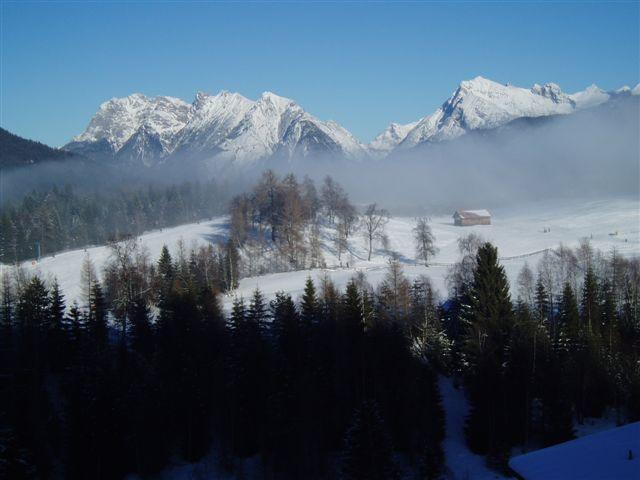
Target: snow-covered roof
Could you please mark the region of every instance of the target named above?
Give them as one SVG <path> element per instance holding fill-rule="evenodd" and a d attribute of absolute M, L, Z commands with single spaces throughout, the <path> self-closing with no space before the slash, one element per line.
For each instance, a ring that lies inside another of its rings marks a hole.
<path fill-rule="evenodd" d="M 453 215 L 458 215 L 460 218 L 471 218 L 486 217 L 490 217 L 491 215 L 488 210 L 484 209 L 479 210 L 457 210 Z"/>
<path fill-rule="evenodd" d="M 609 479 L 623 480 L 640 479 L 640 422 L 630 424 L 581 438 L 512 458 L 509 464 L 512 469 L 526 480 L 543 480 L 566 479 L 596 480 Z M 628 457 L 631 450 L 631 461 Z"/>

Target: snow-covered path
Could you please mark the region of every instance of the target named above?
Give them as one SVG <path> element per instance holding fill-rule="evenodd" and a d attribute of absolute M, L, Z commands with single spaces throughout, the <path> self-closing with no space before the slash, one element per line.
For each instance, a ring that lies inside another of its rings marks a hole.
<path fill-rule="evenodd" d="M 505 477 L 487 467 L 485 461 L 485 457 L 472 453 L 467 447 L 464 432 L 464 424 L 468 409 L 468 404 L 462 389 L 455 387 L 452 378 L 440 376 L 439 381 L 440 392 L 442 396 L 445 413 L 446 435 L 442 445 L 445 453 L 445 459 L 447 470 L 447 478 L 454 480 L 488 480 L 501 479 Z"/>

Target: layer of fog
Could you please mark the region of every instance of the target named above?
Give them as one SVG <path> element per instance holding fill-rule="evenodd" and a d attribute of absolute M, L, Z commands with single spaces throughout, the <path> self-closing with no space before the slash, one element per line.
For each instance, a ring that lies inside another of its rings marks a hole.
<path fill-rule="evenodd" d="M 390 208 L 408 213 L 420 209 L 448 211 L 453 208 L 486 208 L 552 198 L 578 198 L 593 199 L 616 196 L 634 196 L 640 200 L 640 101 L 636 97 L 571 115 L 551 118 L 520 120 L 498 130 L 472 133 L 450 142 L 429 145 L 417 150 L 400 153 L 381 161 L 365 163 L 327 161 L 314 164 L 300 162 L 292 166 L 295 172 L 319 178 L 328 170 L 342 183 L 355 201 L 360 203 L 376 201 Z"/>
<path fill-rule="evenodd" d="M 52 162 L 3 173 L 1 197 L 5 200 L 17 199 L 32 189 L 70 184 L 79 192 L 119 188 L 133 189 L 153 185 L 169 185 L 187 181 L 205 181 L 213 178 L 231 194 L 245 190 L 268 167 L 282 174 L 292 172 L 301 177 L 307 174 L 319 183 L 328 173 L 341 183 L 356 204 L 377 202 L 397 213 L 412 214 L 424 211 L 436 213 L 458 208 L 487 208 L 535 200 L 566 197 L 590 199 L 617 196 L 640 196 L 640 98 L 630 97 L 570 115 L 537 119 L 522 119 L 497 130 L 470 133 L 455 140 L 398 153 L 383 160 L 307 157 L 260 162 L 256 165 L 240 168 L 216 160 L 172 162 L 152 168 L 124 166 L 106 162 L 79 161 Z"/>

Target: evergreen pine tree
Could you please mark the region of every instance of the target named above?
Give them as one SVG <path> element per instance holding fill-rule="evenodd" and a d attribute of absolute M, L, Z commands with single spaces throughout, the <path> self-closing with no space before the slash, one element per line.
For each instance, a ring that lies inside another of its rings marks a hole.
<path fill-rule="evenodd" d="M 535 317 L 538 322 L 545 324 L 547 324 L 549 320 L 549 315 L 551 310 L 550 306 L 550 302 L 548 293 L 545 288 L 544 284 L 541 277 L 539 276 L 536 283 L 535 288 Z"/>
<path fill-rule="evenodd" d="M 133 301 L 132 310 L 129 315 L 130 321 L 130 331 L 131 345 L 134 351 L 147 358 L 150 356 L 153 350 L 153 333 L 150 318 L 150 311 L 146 302 L 143 298 L 139 297 Z"/>
<path fill-rule="evenodd" d="M 398 477 L 398 471 L 393 458 L 393 452 L 388 434 L 379 412 L 377 404 L 371 400 L 363 402 L 354 414 L 344 442 L 344 449 L 342 457 L 342 470 L 343 478 L 350 480 L 390 480 Z"/>
<path fill-rule="evenodd" d="M 50 293 L 50 324 L 49 337 L 47 346 L 50 357 L 50 362 L 54 370 L 58 370 L 65 362 L 66 350 L 66 338 L 67 328 L 65 315 L 66 307 L 64 298 L 57 280 L 54 280 Z"/>
<path fill-rule="evenodd" d="M 320 311 L 319 303 L 316 292 L 315 286 L 311 277 L 307 277 L 304 290 L 300 304 L 300 310 L 302 321 L 309 326 L 317 324 Z"/>
<path fill-rule="evenodd" d="M 105 299 L 101 285 L 98 281 L 94 281 L 91 290 L 91 296 L 92 302 L 89 307 L 89 313 L 87 316 L 87 323 L 88 332 L 97 349 L 102 350 L 107 346 L 108 340 L 108 313 Z"/>
<path fill-rule="evenodd" d="M 478 249 L 473 284 L 470 293 L 470 304 L 468 312 L 468 320 L 470 324 L 465 343 L 465 353 L 468 364 L 465 375 L 470 404 L 470 411 L 467 421 L 466 431 L 468 443 L 474 452 L 489 454 L 488 461 L 500 467 L 505 467 L 509 448 L 507 395 L 504 375 L 508 344 L 513 325 L 512 308 L 509 293 L 509 284 L 503 267 L 499 265 L 497 250 L 493 245 L 486 243 Z"/>

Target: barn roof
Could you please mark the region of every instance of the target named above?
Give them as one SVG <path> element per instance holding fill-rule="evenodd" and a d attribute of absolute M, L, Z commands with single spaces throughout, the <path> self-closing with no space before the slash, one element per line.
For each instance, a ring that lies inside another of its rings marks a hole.
<path fill-rule="evenodd" d="M 488 210 L 483 209 L 481 210 L 458 210 L 453 214 L 463 218 L 471 218 L 488 217 L 492 217 Z"/>

